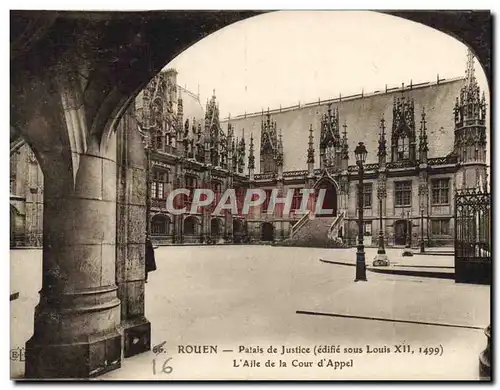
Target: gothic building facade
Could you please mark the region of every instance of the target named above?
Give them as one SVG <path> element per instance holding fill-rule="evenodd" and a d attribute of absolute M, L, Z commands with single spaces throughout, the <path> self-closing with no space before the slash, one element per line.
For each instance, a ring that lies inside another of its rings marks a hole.
<path fill-rule="evenodd" d="M 34 153 L 25 142 L 19 140 L 12 144 L 10 150 L 10 247 L 38 247 L 42 245 L 43 213 L 43 175 Z"/>
<path fill-rule="evenodd" d="M 363 199 L 366 245 L 382 228 L 387 245 L 404 245 L 409 239 L 414 246 L 422 240 L 428 245 L 452 245 L 454 235 L 454 191 L 463 187 L 486 186 L 489 155 L 487 147 L 487 103 L 474 74 L 474 58 L 469 52 L 465 77 L 397 87 L 371 93 L 348 96 L 297 106 L 264 111 L 221 120 L 215 92 L 203 109 L 198 96 L 177 85 L 175 69 L 158 74 L 139 95 L 120 125 L 131 126 L 142 134 L 149 158 L 149 230 L 156 244 L 176 244 L 217 242 L 280 241 L 284 243 L 305 242 L 320 245 L 333 240 L 355 245 L 358 228 L 358 188 L 359 170 L 354 157 L 354 148 L 362 141 L 369 151 L 364 170 Z M 250 213 L 212 215 L 213 207 L 196 208 L 193 204 L 193 189 L 210 188 L 215 192 L 214 206 L 227 189 L 235 189 L 239 212 L 246 189 L 261 188 L 267 194 L 265 204 L 250 209 Z M 293 189 L 292 206 L 288 213 L 279 207 L 269 214 L 269 196 L 274 188 L 282 195 Z M 176 216 L 167 210 L 167 197 L 174 189 L 190 189 L 190 196 L 176 196 L 176 208 L 186 207 L 188 211 Z M 301 208 L 304 190 L 310 190 L 313 195 L 308 205 L 311 210 L 318 201 L 328 213 L 318 216 Z M 327 192 L 323 200 L 315 198 L 322 188 Z"/>

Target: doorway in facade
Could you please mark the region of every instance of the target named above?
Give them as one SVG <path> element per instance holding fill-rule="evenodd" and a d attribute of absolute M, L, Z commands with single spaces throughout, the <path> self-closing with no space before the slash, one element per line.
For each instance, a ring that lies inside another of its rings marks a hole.
<path fill-rule="evenodd" d="M 219 238 L 222 234 L 222 222 L 221 220 L 217 218 L 213 218 L 211 221 L 211 237 L 214 238 Z"/>
<path fill-rule="evenodd" d="M 407 220 L 399 220 L 394 223 L 395 238 L 395 245 L 406 245 L 408 234 L 411 234 L 411 226 Z"/>
<path fill-rule="evenodd" d="M 319 197 L 319 191 L 322 189 L 326 190 L 322 206 L 322 210 L 332 210 L 331 212 L 323 214 L 318 215 L 318 217 L 331 217 L 337 215 L 337 192 L 335 184 L 330 181 L 326 180 L 318 186 L 320 187 L 316 191 Z"/>
<path fill-rule="evenodd" d="M 240 243 L 243 241 L 245 233 L 244 229 L 244 225 L 242 221 L 239 219 L 234 219 L 233 222 L 233 241 L 236 243 Z"/>
<path fill-rule="evenodd" d="M 273 241 L 274 237 L 274 227 L 272 223 L 266 222 L 262 224 L 261 237 L 262 241 Z"/>

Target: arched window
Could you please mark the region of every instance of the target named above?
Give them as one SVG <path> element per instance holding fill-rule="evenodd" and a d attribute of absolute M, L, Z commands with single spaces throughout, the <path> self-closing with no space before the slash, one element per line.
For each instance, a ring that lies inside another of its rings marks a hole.
<path fill-rule="evenodd" d="M 159 236 L 168 235 L 169 233 L 169 222 L 170 222 L 168 217 L 164 215 L 156 215 L 152 218 L 151 223 L 151 234 L 154 236 Z"/>

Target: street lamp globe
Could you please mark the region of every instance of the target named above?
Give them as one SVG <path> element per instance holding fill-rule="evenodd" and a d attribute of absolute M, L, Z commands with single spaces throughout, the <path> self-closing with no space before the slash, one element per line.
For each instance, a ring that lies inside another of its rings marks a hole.
<path fill-rule="evenodd" d="M 363 142 L 359 142 L 359 143 L 355 149 L 354 153 L 355 153 L 356 160 L 358 164 L 364 164 L 366 160 L 367 156 L 367 150 Z"/>

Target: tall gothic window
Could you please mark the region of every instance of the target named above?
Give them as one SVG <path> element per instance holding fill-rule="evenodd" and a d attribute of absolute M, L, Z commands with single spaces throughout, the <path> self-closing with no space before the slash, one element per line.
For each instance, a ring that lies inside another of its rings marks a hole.
<path fill-rule="evenodd" d="M 363 186 L 363 208 L 371 208 L 372 206 L 372 198 L 373 188 L 372 183 L 364 183 Z M 359 185 L 357 185 L 356 200 L 356 207 L 358 207 L 358 205 L 359 201 L 357 197 L 358 195 Z"/>
<path fill-rule="evenodd" d="M 401 136 L 398 140 L 397 149 L 397 160 L 402 160 L 409 159 L 410 152 L 409 143 L 409 138 L 405 135 Z"/>
<path fill-rule="evenodd" d="M 168 172 L 160 171 L 155 171 L 153 174 L 153 179 L 151 185 L 151 194 L 152 198 L 157 199 L 165 199 L 166 186 L 168 182 Z"/>
<path fill-rule="evenodd" d="M 400 182 L 395 182 L 395 206 L 410 206 L 411 204 L 411 181 L 404 181 Z"/>
<path fill-rule="evenodd" d="M 445 205 L 449 204 L 449 181 L 448 177 L 443 179 L 436 179 L 432 180 L 432 205 Z"/>
<path fill-rule="evenodd" d="M 275 169 L 274 168 L 274 158 L 272 154 L 270 153 L 266 153 L 263 157 L 263 162 L 262 173 L 273 173 Z"/>

